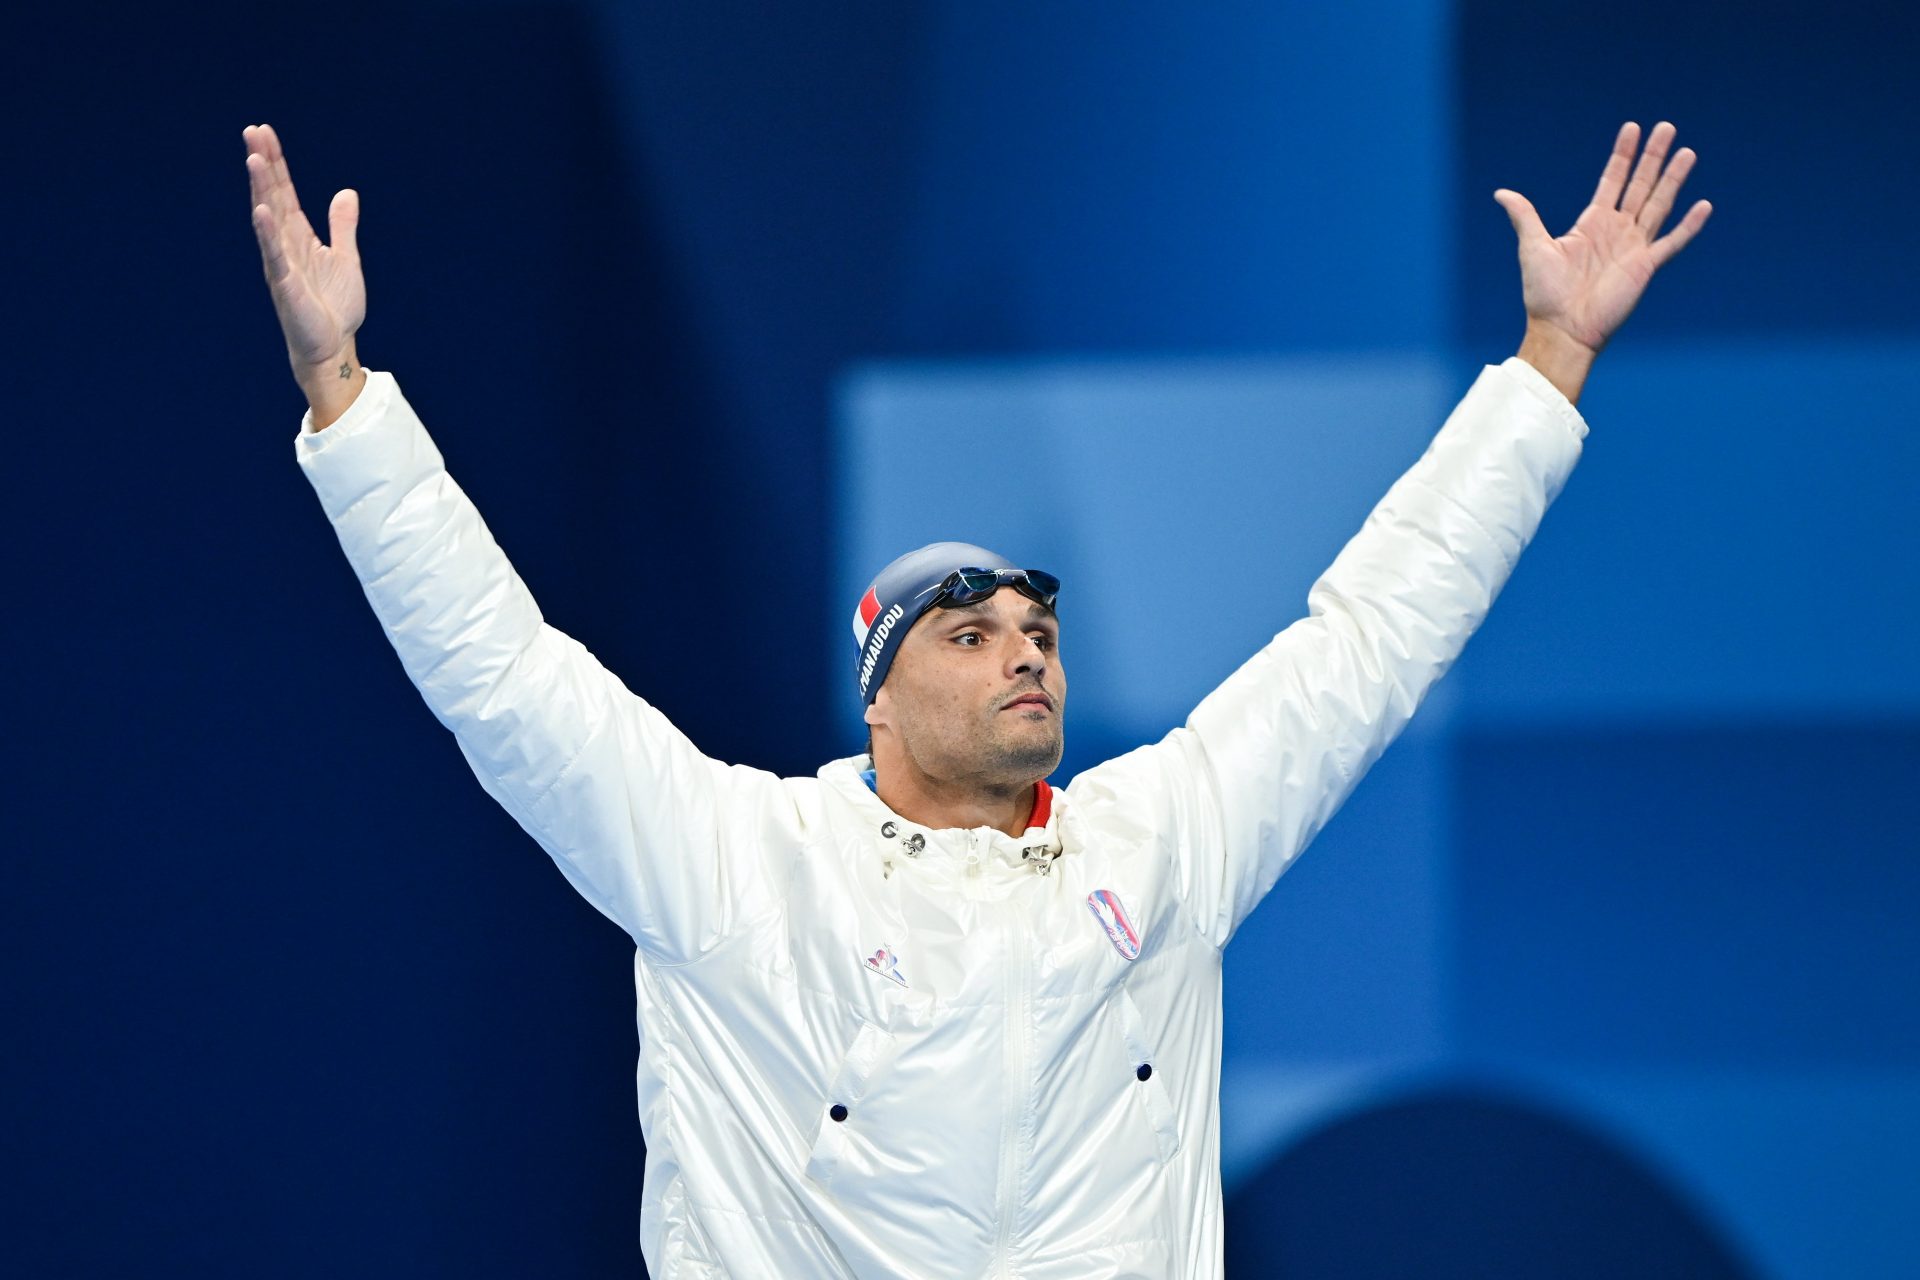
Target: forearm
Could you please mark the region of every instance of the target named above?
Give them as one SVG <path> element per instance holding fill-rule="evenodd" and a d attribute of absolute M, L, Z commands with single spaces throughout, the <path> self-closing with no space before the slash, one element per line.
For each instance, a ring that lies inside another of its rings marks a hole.
<path fill-rule="evenodd" d="M 1551 381 L 1569 403 L 1577 403 L 1585 381 L 1597 354 L 1552 324 L 1530 321 L 1517 355 Z"/>
<path fill-rule="evenodd" d="M 330 431 L 302 428 L 296 454 L 391 645 L 434 716 L 452 733 L 481 786 L 551 855 L 573 886 L 657 957 L 679 964 L 714 944 L 758 890 L 759 868 L 731 875 L 721 868 L 718 816 L 779 796 L 778 782 L 757 774 L 754 790 L 732 790 L 728 768 L 705 757 L 657 710 L 631 694 L 583 645 L 544 622 L 533 599 L 389 374 L 374 372 L 363 393 Z"/>
<path fill-rule="evenodd" d="M 295 446 L 300 467 L 312 485 L 369 600 L 410 676 L 442 722 L 477 744 L 505 728 L 475 715 L 509 672 L 524 679 L 529 668 L 515 662 L 539 634 L 542 620 L 532 598 L 489 533 L 474 506 L 447 473 L 438 450 L 388 375 L 371 375 L 367 388 L 331 430 L 314 430 L 321 413 L 316 408 Z M 511 751 L 504 744 L 488 742 L 486 751 Z M 571 747 L 556 748 L 562 760 Z"/>
<path fill-rule="evenodd" d="M 316 431 L 306 424 L 296 442 L 297 461 L 319 498 L 353 571 L 406 672 L 437 719 L 453 733 L 484 786 L 539 839 L 545 835 L 529 812 L 612 716 L 616 682 L 584 647 L 545 624 L 533 598 L 470 500 L 447 472 L 441 454 L 389 374 L 374 373 L 362 393 L 331 430 Z"/>
<path fill-rule="evenodd" d="M 1198 913 L 1224 938 L 1328 819 L 1399 732 L 1481 623 L 1579 457 L 1586 424 L 1536 369 L 1517 358 L 1483 373 L 1412 468 L 1393 486 L 1308 595 L 1310 615 L 1287 628 L 1203 701 L 1188 721 L 1208 763 L 1228 839 L 1221 905 L 1199 900 Z"/>

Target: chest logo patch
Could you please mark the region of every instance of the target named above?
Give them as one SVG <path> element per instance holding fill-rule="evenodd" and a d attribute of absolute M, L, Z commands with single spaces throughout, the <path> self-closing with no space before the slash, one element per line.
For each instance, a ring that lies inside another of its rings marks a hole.
<path fill-rule="evenodd" d="M 890 948 L 883 946 L 865 959 L 865 968 L 904 987 L 908 984 L 898 969 L 898 957 Z"/>
<path fill-rule="evenodd" d="M 1132 961 L 1140 955 L 1141 944 L 1138 932 L 1128 917 L 1118 896 L 1111 890 L 1097 889 L 1087 897 L 1087 905 L 1101 925 L 1115 948 L 1125 960 Z"/>

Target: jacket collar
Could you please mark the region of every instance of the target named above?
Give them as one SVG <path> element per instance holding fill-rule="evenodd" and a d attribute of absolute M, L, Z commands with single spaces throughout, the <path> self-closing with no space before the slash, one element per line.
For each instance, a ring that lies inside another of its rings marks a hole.
<path fill-rule="evenodd" d="M 871 759 L 863 754 L 832 761 L 820 768 L 817 777 L 854 812 L 859 822 L 862 843 L 885 861 L 908 860 L 929 865 L 946 864 L 964 867 L 972 863 L 1045 874 L 1061 851 L 1060 821 L 1065 795 L 1042 780 L 1031 824 L 1023 835 L 1016 838 L 993 828 L 929 828 L 913 822 L 893 812 L 860 774 L 871 767 Z"/>

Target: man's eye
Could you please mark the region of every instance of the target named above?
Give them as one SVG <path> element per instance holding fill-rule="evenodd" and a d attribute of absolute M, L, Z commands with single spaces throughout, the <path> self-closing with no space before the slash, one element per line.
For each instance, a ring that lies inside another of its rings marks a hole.
<path fill-rule="evenodd" d="M 1039 648 L 1045 650 L 1053 647 L 1053 639 L 1045 633 L 1033 633 L 1031 637 Z"/>
<path fill-rule="evenodd" d="M 955 641 L 959 643 L 971 641 L 978 642 L 981 638 L 977 632 L 964 632 L 954 637 Z"/>

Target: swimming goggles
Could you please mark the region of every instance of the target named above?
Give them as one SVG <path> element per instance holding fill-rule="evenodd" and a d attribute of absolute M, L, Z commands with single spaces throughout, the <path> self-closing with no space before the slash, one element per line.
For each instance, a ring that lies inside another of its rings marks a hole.
<path fill-rule="evenodd" d="M 1003 586 L 1012 586 L 1024 595 L 1051 610 L 1061 587 L 1060 580 L 1052 574 L 1036 569 L 995 570 L 975 567 L 964 567 L 954 571 L 929 591 L 936 593 L 929 607 L 953 607 L 970 605 L 991 597 Z"/>

